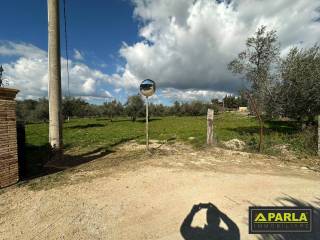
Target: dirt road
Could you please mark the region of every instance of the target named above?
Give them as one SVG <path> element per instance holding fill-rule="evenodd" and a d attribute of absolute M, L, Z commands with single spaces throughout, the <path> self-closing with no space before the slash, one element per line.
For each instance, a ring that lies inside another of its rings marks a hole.
<path fill-rule="evenodd" d="M 254 205 L 294 205 L 295 201 L 304 201 L 319 207 L 320 187 L 320 174 L 295 162 L 285 161 L 277 158 L 213 148 L 208 150 L 194 151 L 187 146 L 180 144 L 162 146 L 151 156 L 144 154 L 140 155 L 141 146 L 132 142 L 118 148 L 116 152 L 105 157 L 65 172 L 34 180 L 19 187 L 15 186 L 5 189 L 0 196 L 0 239 L 124 239 L 128 240 L 149 239 L 184 239 L 180 232 L 180 226 L 190 211 L 194 204 L 211 202 L 236 225 L 240 232 L 241 239 L 277 239 L 275 238 L 261 238 L 257 235 L 248 235 L 248 207 Z M 203 227 L 206 223 L 206 212 L 202 210 L 193 218 L 192 226 Z M 126 162 L 109 165 L 105 164 L 110 161 L 117 162 L 125 152 L 131 152 Z M 227 229 L 222 221 L 220 227 Z M 307 239 L 317 239 L 315 236 Z M 286 203 L 285 198 L 291 200 Z"/>

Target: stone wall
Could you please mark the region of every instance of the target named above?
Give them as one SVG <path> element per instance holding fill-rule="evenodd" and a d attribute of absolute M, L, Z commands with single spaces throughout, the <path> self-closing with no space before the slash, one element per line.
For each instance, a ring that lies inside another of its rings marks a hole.
<path fill-rule="evenodd" d="M 16 183 L 19 179 L 18 163 L 17 146 L 16 120 L 16 103 L 14 99 L 18 91 L 19 90 L 4 88 L 0 88 L 0 188 Z"/>

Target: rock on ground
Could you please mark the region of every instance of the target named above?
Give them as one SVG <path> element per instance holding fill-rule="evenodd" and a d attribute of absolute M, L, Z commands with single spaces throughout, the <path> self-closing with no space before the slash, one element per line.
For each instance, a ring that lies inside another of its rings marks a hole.
<path fill-rule="evenodd" d="M 228 141 L 222 141 L 222 145 L 227 148 L 233 150 L 242 150 L 244 149 L 246 144 L 245 143 L 245 142 L 238 139 L 232 139 Z"/>

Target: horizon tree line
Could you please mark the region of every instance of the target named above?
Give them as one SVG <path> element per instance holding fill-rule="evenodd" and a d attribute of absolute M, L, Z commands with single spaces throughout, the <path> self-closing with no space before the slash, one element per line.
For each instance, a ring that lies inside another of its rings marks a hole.
<path fill-rule="evenodd" d="M 100 117 L 108 117 L 111 122 L 114 118 L 121 117 L 128 117 L 133 121 L 140 117 L 145 117 L 145 103 L 142 97 L 138 94 L 136 95 L 128 96 L 127 101 L 123 104 L 118 100 L 107 101 L 100 105 L 91 104 L 80 97 L 65 97 L 62 102 L 62 113 L 65 120 L 69 118 Z M 222 101 L 218 99 L 213 99 L 207 102 L 198 100 L 195 100 L 187 102 L 176 101 L 170 106 L 162 104 L 149 103 L 149 113 L 151 117 L 178 116 L 203 116 L 207 114 L 207 108 L 213 108 L 216 114 L 224 110 L 234 110 L 241 106 L 246 106 L 247 102 L 242 96 L 226 95 Z M 37 122 L 47 122 L 49 117 L 48 100 L 45 98 L 40 98 L 36 100 L 29 99 L 17 101 L 17 119 L 28 123 Z"/>

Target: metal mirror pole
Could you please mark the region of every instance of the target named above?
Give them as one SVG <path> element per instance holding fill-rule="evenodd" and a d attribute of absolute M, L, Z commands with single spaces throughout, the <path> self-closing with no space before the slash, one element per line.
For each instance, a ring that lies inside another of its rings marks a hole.
<path fill-rule="evenodd" d="M 140 91 L 141 95 L 145 96 L 146 98 L 146 135 L 146 150 L 149 151 L 149 143 L 148 126 L 149 115 L 148 111 L 149 103 L 148 97 L 153 95 L 155 93 L 156 87 L 155 83 L 153 80 L 149 79 L 145 79 L 140 85 Z"/>
<path fill-rule="evenodd" d="M 146 98 L 146 146 L 148 152 L 149 150 L 149 143 L 148 128 L 148 95 Z"/>

